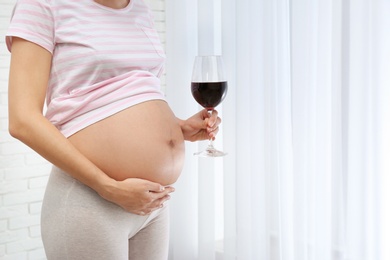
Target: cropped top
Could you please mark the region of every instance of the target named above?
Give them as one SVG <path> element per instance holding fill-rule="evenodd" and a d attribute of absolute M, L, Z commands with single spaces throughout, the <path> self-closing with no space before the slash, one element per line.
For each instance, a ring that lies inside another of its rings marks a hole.
<path fill-rule="evenodd" d="M 152 13 L 143 0 L 132 0 L 124 9 L 113 9 L 99 4 L 92 0 L 17 0 L 6 36 L 7 48 L 12 52 L 12 37 L 19 37 L 34 43 L 44 48 L 52 54 L 52 64 L 46 97 L 46 118 L 54 125 L 67 137 L 88 126 L 129 107 L 145 101 L 158 99 L 165 100 L 160 87 L 160 77 L 163 71 L 165 56 L 158 34 L 154 27 Z"/>

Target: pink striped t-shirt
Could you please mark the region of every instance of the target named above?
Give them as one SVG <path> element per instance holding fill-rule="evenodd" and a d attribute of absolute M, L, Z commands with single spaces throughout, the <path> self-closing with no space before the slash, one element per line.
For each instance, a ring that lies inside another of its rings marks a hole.
<path fill-rule="evenodd" d="M 99 4 L 92 0 L 18 0 L 16 4 L 9 28 L 6 35 L 7 46 L 10 51 L 12 46 L 12 37 L 19 37 L 35 43 L 44 48 L 52 54 L 52 65 L 46 99 L 47 110 L 45 116 L 67 137 L 92 124 L 131 106 L 145 101 L 157 99 L 166 100 L 160 88 L 160 77 L 162 73 L 165 59 L 165 55 L 157 33 L 155 29 L 151 12 L 143 0 L 131 0 L 129 5 L 122 9 L 113 9 Z"/>

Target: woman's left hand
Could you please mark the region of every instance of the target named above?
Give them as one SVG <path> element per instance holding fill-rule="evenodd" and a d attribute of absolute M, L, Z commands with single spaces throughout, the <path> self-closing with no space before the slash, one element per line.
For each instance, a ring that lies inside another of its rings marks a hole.
<path fill-rule="evenodd" d="M 219 130 L 219 126 L 222 120 L 218 116 L 218 112 L 215 110 L 212 111 L 211 115 L 204 109 L 186 120 L 180 120 L 180 125 L 183 133 L 184 139 L 190 141 L 194 141 L 214 139 Z"/>

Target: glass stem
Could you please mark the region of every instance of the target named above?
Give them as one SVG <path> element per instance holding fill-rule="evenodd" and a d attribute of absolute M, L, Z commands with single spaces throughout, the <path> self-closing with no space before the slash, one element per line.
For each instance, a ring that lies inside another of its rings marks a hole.
<path fill-rule="evenodd" d="M 213 148 L 213 140 L 211 139 L 209 139 L 209 146 L 208 144 L 209 148 Z"/>

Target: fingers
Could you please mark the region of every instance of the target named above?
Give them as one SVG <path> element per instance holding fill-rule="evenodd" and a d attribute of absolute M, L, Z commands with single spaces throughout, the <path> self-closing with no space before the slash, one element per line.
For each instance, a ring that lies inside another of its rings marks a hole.
<path fill-rule="evenodd" d="M 106 196 L 106 199 L 120 206 L 125 210 L 132 213 L 140 215 L 147 215 L 163 206 L 166 201 L 170 199 L 170 195 L 168 195 L 176 189 L 170 186 L 164 186 L 158 183 L 152 182 L 144 179 L 134 178 L 129 178 L 122 181 L 118 181 L 115 187 L 115 191 L 111 192 L 112 196 Z"/>
<path fill-rule="evenodd" d="M 153 182 L 149 182 L 147 183 L 146 184 L 147 187 L 146 187 L 148 191 L 155 192 L 161 192 L 165 190 L 165 187 L 158 183 Z"/>
<path fill-rule="evenodd" d="M 148 197 L 149 203 L 144 205 L 144 208 L 138 212 L 136 212 L 136 214 L 143 215 L 148 215 L 152 213 L 154 211 L 163 207 L 165 202 L 169 200 L 171 198 L 169 194 L 170 193 L 175 191 L 174 187 L 170 186 L 165 186 L 163 190 L 159 190 L 153 191 L 149 190 Z"/>
<path fill-rule="evenodd" d="M 221 120 L 218 116 L 218 111 L 214 110 L 212 110 L 211 116 L 210 114 L 207 120 L 207 127 L 211 129 L 216 129 L 221 122 Z"/>
<path fill-rule="evenodd" d="M 166 187 L 164 191 L 160 192 L 150 192 L 150 196 L 153 201 L 155 201 L 159 200 L 163 198 L 167 198 L 168 199 L 170 198 L 169 193 L 174 192 L 175 189 L 172 187 Z"/>
<path fill-rule="evenodd" d="M 216 110 L 212 110 L 211 114 L 209 118 L 209 125 L 210 127 L 215 124 L 218 117 L 218 111 Z"/>
<path fill-rule="evenodd" d="M 218 111 L 214 110 L 212 110 L 212 112 L 210 116 L 207 120 L 207 132 L 210 138 L 216 139 L 215 138 L 219 130 L 219 126 L 221 122 L 221 118 L 219 117 L 218 116 Z"/>
<path fill-rule="evenodd" d="M 165 196 L 155 201 L 155 205 L 154 203 L 155 209 L 161 208 L 165 205 L 163 204 L 166 203 L 170 198 L 170 196 L 169 195 Z"/>
<path fill-rule="evenodd" d="M 218 126 L 217 128 L 211 131 L 212 130 L 208 130 L 208 134 L 211 139 L 214 140 L 215 140 L 215 138 L 219 131 L 219 130 Z"/>
<path fill-rule="evenodd" d="M 167 195 L 155 200 L 153 200 L 153 202 L 146 207 L 140 210 L 133 212 L 134 213 L 143 216 L 151 214 L 154 211 L 164 207 L 164 204 L 171 198 L 169 197 L 171 196 Z"/>

